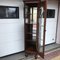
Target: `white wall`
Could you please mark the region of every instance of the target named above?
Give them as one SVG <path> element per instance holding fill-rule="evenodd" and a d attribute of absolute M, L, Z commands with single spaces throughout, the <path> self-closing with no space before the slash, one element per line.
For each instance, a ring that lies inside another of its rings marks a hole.
<path fill-rule="evenodd" d="M 57 20 L 58 8 L 58 0 L 47 0 L 47 9 L 55 9 L 55 18 L 47 18 L 46 21 L 47 19 L 46 24 L 46 39 L 45 44 L 46 44 L 54 43 L 55 42 L 56 32 L 56 28 Z"/>
<path fill-rule="evenodd" d="M 57 33 L 57 39 L 56 43 L 60 44 L 60 4 L 59 6 L 59 11 L 58 22 Z"/>
<path fill-rule="evenodd" d="M 0 5 L 7 6 L 15 6 L 19 7 L 19 19 L 0 19 L 0 57 L 11 54 L 18 52 L 24 51 L 24 23 L 23 10 L 23 2 L 22 2 L 18 0 L 0 0 Z"/>

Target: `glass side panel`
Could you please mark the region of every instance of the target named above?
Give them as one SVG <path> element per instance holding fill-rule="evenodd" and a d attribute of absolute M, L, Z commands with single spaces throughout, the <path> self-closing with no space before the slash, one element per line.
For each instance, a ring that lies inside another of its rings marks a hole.
<path fill-rule="evenodd" d="M 29 19 L 28 14 L 29 14 L 29 10 L 27 5 L 25 5 L 24 12 L 25 23 L 29 23 Z"/>
<path fill-rule="evenodd" d="M 29 22 L 29 26 L 26 27 L 27 30 L 26 30 L 28 32 L 28 37 L 26 35 L 27 39 L 26 40 L 28 39 L 28 41 L 27 41 L 27 49 L 31 50 L 31 51 L 36 51 L 37 49 L 36 49 L 36 30 L 37 30 L 36 25 L 37 24 L 37 8 L 36 7 L 30 7 L 28 11 L 29 11 L 29 13 L 30 15 L 28 17 L 26 17 L 26 23 L 28 23 Z M 29 18 L 27 19 L 27 18 Z M 30 21 L 30 22 L 29 21 Z M 26 25 L 27 25 L 27 24 Z"/>
<path fill-rule="evenodd" d="M 31 6 L 30 11 L 30 22 L 32 25 L 33 21 L 33 16 L 32 18 L 33 11 Z"/>
<path fill-rule="evenodd" d="M 33 7 L 33 40 L 36 41 L 36 37 L 37 27 L 36 23 L 37 25 L 37 7 Z"/>
<path fill-rule="evenodd" d="M 34 7 L 33 10 L 33 24 L 37 24 L 37 7 Z"/>

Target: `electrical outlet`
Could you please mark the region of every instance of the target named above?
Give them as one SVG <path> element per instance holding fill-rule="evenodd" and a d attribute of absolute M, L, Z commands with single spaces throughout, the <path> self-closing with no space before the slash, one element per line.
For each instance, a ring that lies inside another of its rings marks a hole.
<path fill-rule="evenodd" d="M 54 40 L 54 39 L 55 38 L 51 39 Z"/>

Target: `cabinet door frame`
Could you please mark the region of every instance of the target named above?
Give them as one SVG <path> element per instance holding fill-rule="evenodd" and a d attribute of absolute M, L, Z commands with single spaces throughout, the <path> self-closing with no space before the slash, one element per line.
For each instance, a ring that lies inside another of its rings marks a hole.
<path fill-rule="evenodd" d="M 46 26 L 46 22 L 47 10 L 47 0 L 46 0 L 42 3 L 41 0 L 40 1 L 40 7 L 39 4 L 38 5 L 39 7 L 38 6 L 38 11 L 41 10 L 39 8 L 41 7 L 41 3 L 43 5 L 44 11 L 44 26 L 43 39 L 43 51 L 41 52 L 38 51 L 39 48 L 37 43 L 37 48 L 38 46 L 37 50 L 39 55 L 43 58 L 44 58 L 45 50 L 45 38 Z M 38 23 L 37 27 L 38 31 L 37 29 L 37 38 L 39 41 L 39 35 L 38 37 L 39 31 L 39 20 L 38 22 L 39 18 L 39 14 L 40 16 L 39 11 L 37 14 L 38 15 L 37 18 L 37 25 Z M 38 44 L 38 41 L 37 42 Z"/>

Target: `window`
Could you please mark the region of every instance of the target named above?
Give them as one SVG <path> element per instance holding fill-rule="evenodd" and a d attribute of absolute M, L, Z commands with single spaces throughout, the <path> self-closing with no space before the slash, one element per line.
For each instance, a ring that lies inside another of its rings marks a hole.
<path fill-rule="evenodd" d="M 0 19 L 11 18 L 19 18 L 19 7 L 6 6 L 0 6 Z"/>
<path fill-rule="evenodd" d="M 47 18 L 55 18 L 55 10 L 53 9 L 47 9 Z"/>

